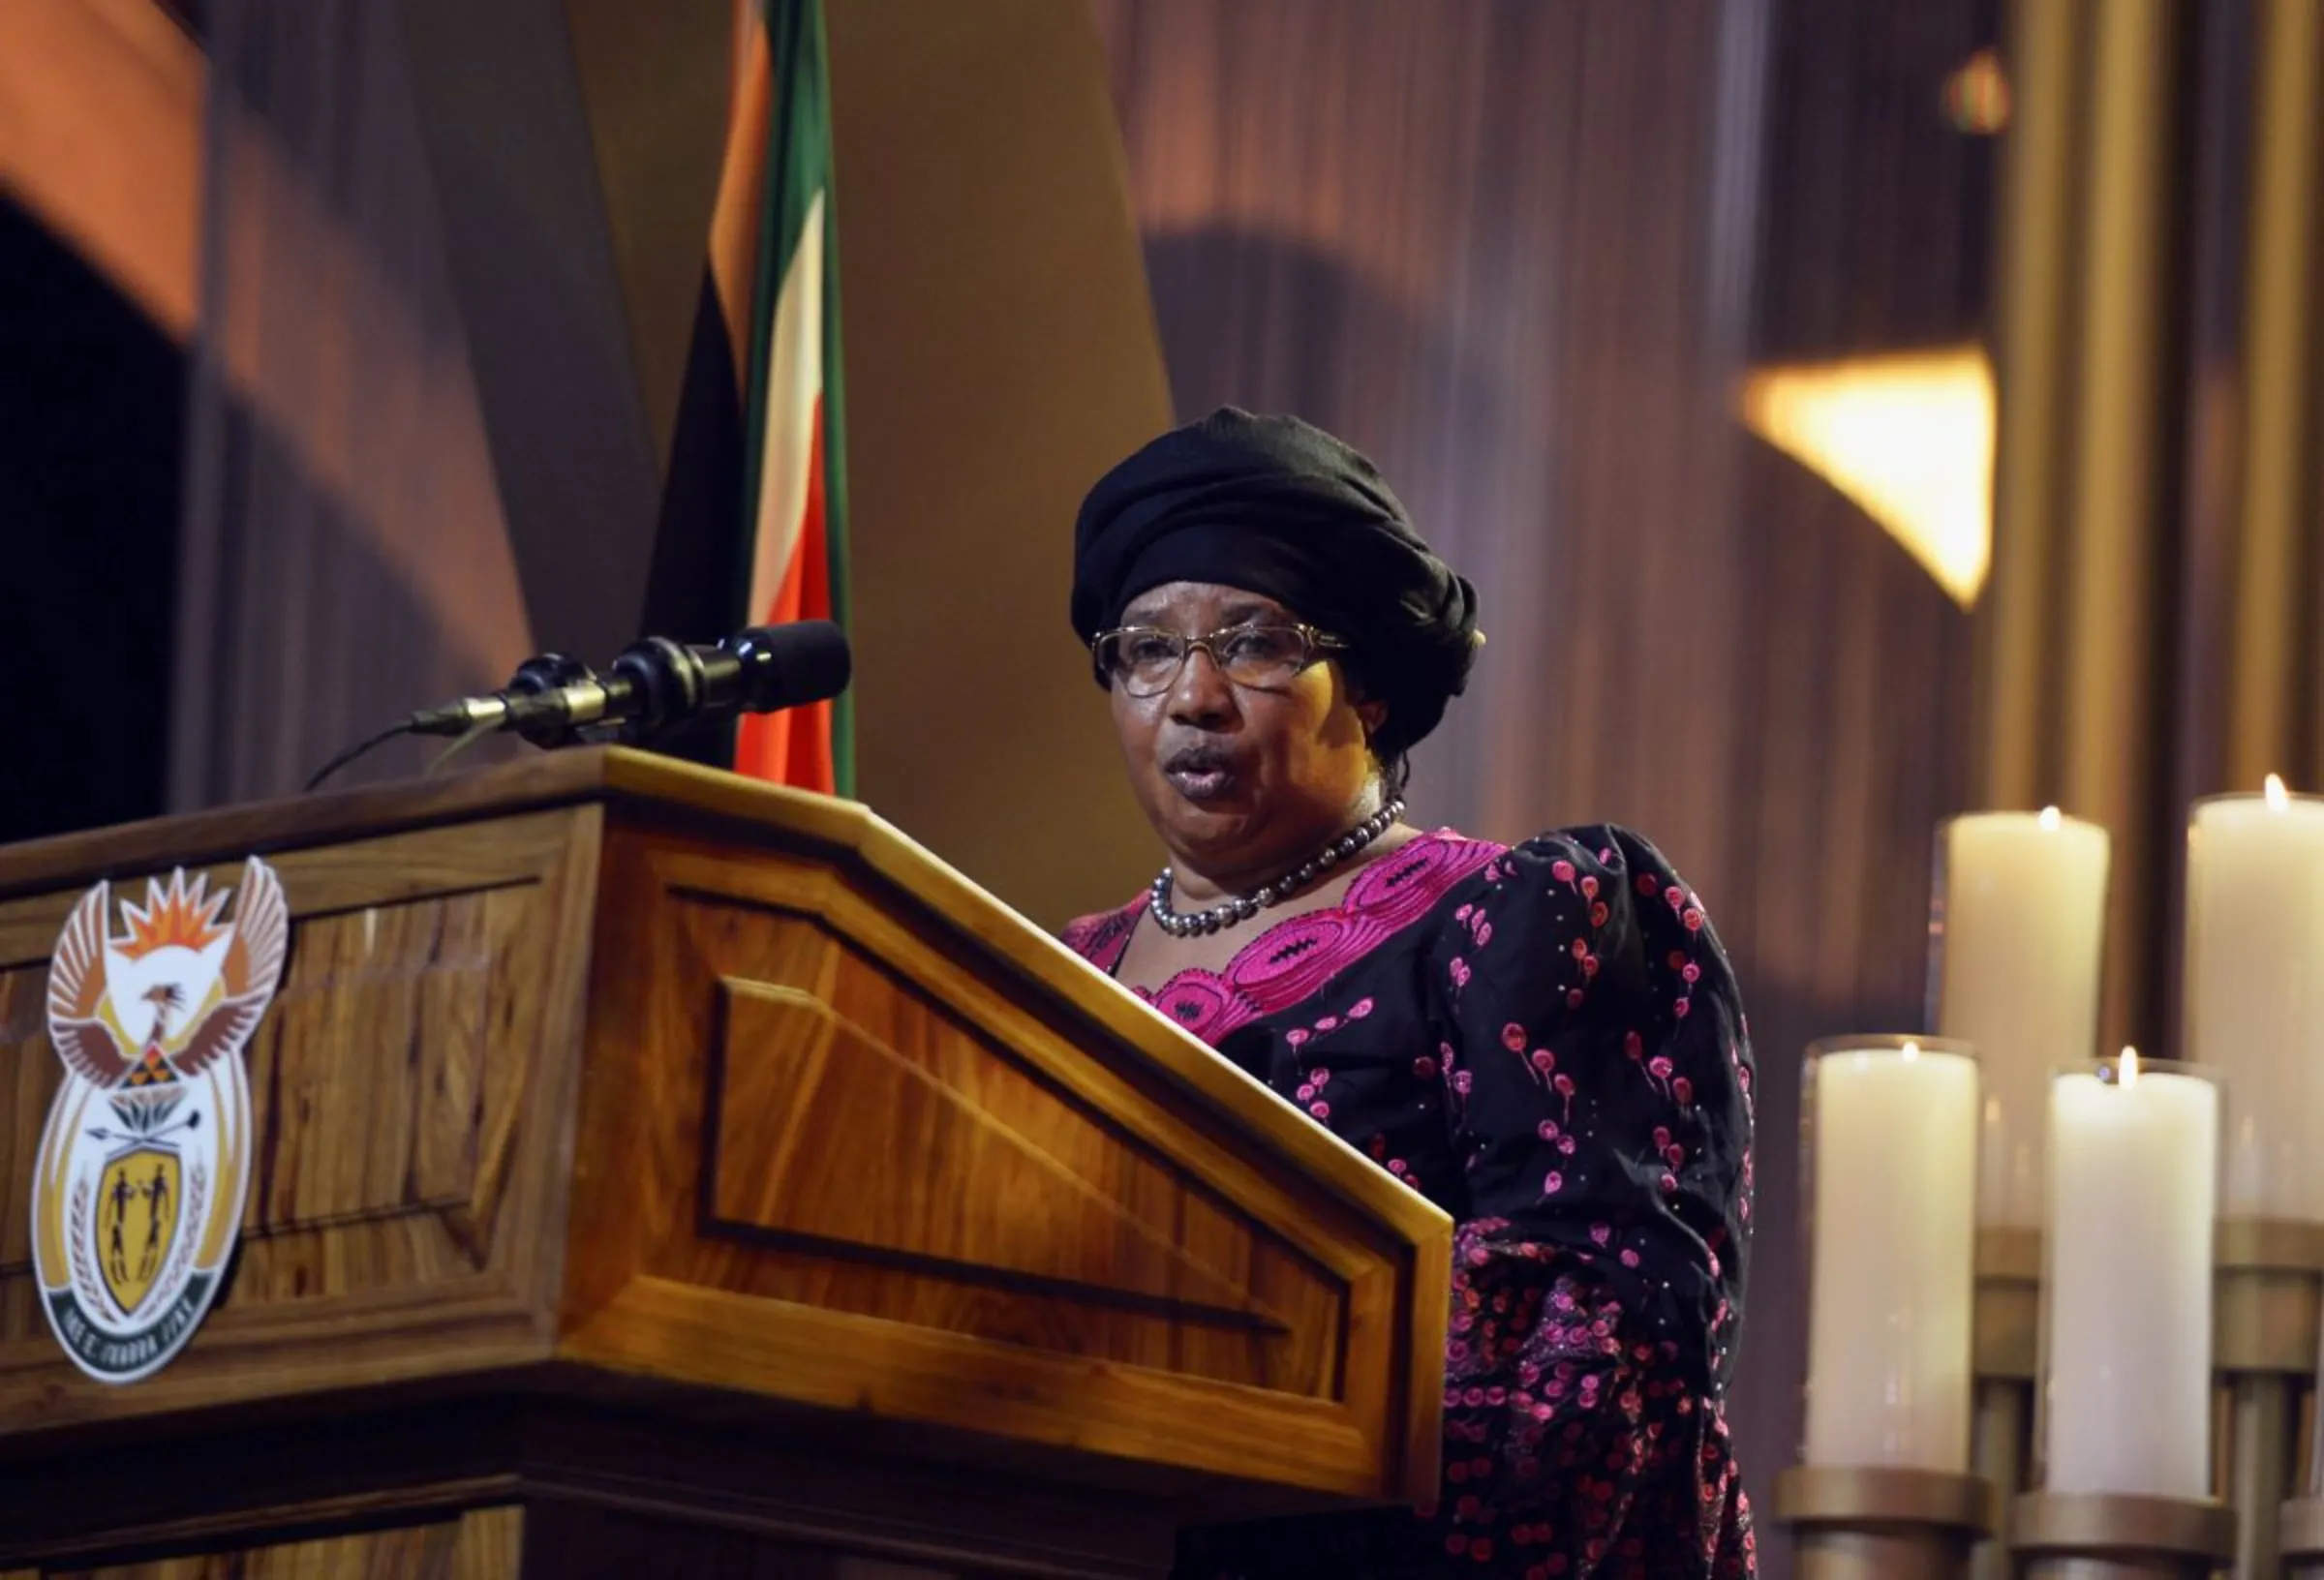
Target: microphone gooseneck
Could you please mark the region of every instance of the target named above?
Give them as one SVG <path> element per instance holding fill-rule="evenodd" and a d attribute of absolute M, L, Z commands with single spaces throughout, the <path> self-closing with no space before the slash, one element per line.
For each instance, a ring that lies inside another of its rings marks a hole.
<path fill-rule="evenodd" d="M 505 689 L 413 714 L 404 727 L 412 734 L 452 736 L 512 728 L 536 744 L 546 747 L 573 744 L 571 729 L 531 716 L 523 723 L 515 722 L 516 705 L 521 698 L 548 695 L 594 682 L 596 677 L 587 664 L 564 654 L 551 653 L 533 656 L 520 665 Z"/>
<path fill-rule="evenodd" d="M 662 637 L 646 637 L 624 651 L 601 676 L 572 657 L 548 653 L 525 661 L 504 690 L 416 712 L 336 756 L 307 781 L 309 791 L 372 748 L 404 734 L 461 738 L 436 761 L 438 766 L 484 735 L 511 731 L 538 746 L 553 748 L 590 740 L 642 744 L 677 724 L 744 713 L 765 713 L 825 701 L 844 690 L 851 679 L 852 655 L 844 633 L 831 622 L 812 621 L 747 628 L 713 646 L 688 645 Z"/>

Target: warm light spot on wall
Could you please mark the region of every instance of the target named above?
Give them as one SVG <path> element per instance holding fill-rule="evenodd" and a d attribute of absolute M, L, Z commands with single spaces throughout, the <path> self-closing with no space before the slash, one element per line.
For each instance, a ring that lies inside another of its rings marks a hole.
<path fill-rule="evenodd" d="M 1974 604 L 1990 565 L 1995 395 L 1991 367 L 1981 349 L 1969 347 L 1759 369 L 1745 380 L 1741 415 L 1754 432 L 1822 476 L 1878 521 L 1965 608 Z"/>
<path fill-rule="evenodd" d="M 2012 106 L 2007 76 L 1995 49 L 1980 48 L 1944 80 L 1942 100 L 1947 120 L 1959 131 L 1977 136 L 1995 136 L 2007 128 Z"/>

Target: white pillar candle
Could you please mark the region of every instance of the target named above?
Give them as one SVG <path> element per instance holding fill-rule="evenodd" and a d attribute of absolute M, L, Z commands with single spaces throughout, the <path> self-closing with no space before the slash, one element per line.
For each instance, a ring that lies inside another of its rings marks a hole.
<path fill-rule="evenodd" d="M 2127 1050 L 2115 1070 L 2060 1073 L 2052 1083 L 2044 1318 L 2043 1487 L 2050 1492 L 2200 1498 L 2209 1495 L 2214 1215 L 2220 1109 L 2218 1086 L 2188 1065 L 2143 1066 Z"/>
<path fill-rule="evenodd" d="M 2218 1067 L 2226 1076 L 2227 1120 L 2222 1189 L 2227 1213 L 2324 1222 L 2324 799 L 2289 796 L 2272 775 L 2267 795 L 2216 797 L 2195 804 L 2188 836 L 2186 1049 L 2190 1059 Z"/>
<path fill-rule="evenodd" d="M 1972 1399 L 1974 1203 L 1979 1091 L 1977 1064 L 1965 1048 L 1927 1039 L 1854 1038 L 1819 1043 L 1810 1052 L 1807 1086 L 1810 1145 L 1811 1309 L 1804 1463 L 1819 1466 L 1875 1466 L 1960 1473 L 1968 1470 Z"/>
<path fill-rule="evenodd" d="M 2051 1071 L 2095 1058 L 2109 850 L 2108 834 L 2097 825 L 2061 816 L 2054 808 L 2038 813 L 1976 813 L 1951 819 L 1940 829 L 1939 883 L 1932 923 L 1939 1035 L 1969 1042 L 1976 1050 L 1986 1091 L 1978 1197 L 1980 1223 L 2032 1230 L 2041 1222 L 2042 1146 Z"/>

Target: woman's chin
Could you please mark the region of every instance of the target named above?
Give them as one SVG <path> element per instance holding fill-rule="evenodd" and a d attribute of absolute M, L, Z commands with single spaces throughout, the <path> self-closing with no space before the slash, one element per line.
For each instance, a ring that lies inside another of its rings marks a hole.
<path fill-rule="evenodd" d="M 1169 821 L 1174 843 L 1190 852 L 1200 851 L 1206 854 L 1227 854 L 1242 843 L 1252 819 L 1247 808 L 1210 804 L 1182 803 L 1173 807 Z"/>
<path fill-rule="evenodd" d="M 1246 848 L 1257 822 L 1254 808 L 1239 801 L 1198 801 L 1173 796 L 1165 809 L 1164 826 L 1165 840 L 1184 861 L 1206 869 L 1241 865 L 1236 858 Z"/>

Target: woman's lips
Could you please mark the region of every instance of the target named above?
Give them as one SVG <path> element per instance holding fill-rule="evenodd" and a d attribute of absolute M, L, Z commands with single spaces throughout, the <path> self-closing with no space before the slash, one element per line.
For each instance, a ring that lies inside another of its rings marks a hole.
<path fill-rule="evenodd" d="M 1198 803 L 1217 800 L 1231 793 L 1236 786 L 1237 775 L 1230 754 L 1221 751 L 1198 747 L 1181 751 L 1167 758 L 1163 764 L 1164 776 L 1184 799 Z"/>
<path fill-rule="evenodd" d="M 1233 789 L 1234 775 L 1230 770 L 1222 768 L 1166 770 L 1165 775 L 1181 796 L 1190 801 L 1199 803 L 1222 798 Z"/>

